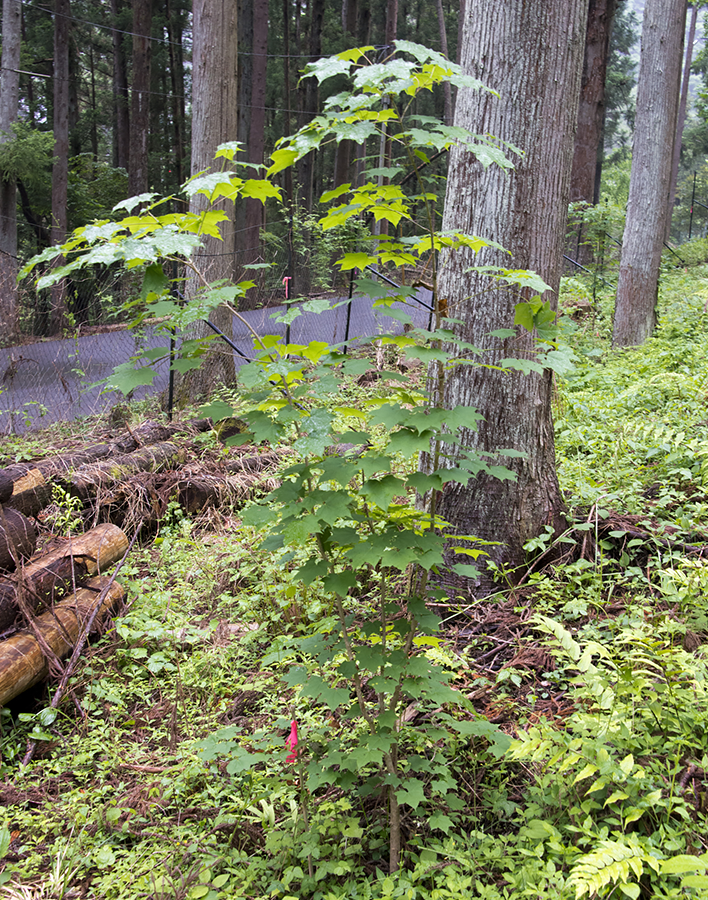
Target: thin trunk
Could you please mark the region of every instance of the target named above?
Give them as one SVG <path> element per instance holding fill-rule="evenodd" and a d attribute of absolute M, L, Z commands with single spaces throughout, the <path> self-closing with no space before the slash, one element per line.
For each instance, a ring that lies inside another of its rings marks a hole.
<path fill-rule="evenodd" d="M 659 271 L 664 237 L 666 230 L 667 203 L 676 126 L 686 13 L 686 0 L 647 0 L 644 15 L 630 186 L 617 292 L 613 337 L 613 348 L 641 345 L 655 329 Z"/>
<path fill-rule="evenodd" d="M 668 201 L 665 240 L 669 240 L 674 205 L 675 201 L 683 133 L 686 116 L 688 93 L 691 70 L 692 56 L 696 30 L 698 11 L 698 4 L 692 6 L 690 25 L 685 57 L 682 87 L 677 120 L 676 136 L 674 145 L 671 177 Z"/>
<path fill-rule="evenodd" d="M 265 137 L 265 113 L 267 73 L 268 9 L 266 4 L 255 3 L 253 15 L 253 35 L 252 80 L 250 101 L 251 109 L 251 124 L 248 143 L 248 158 L 250 162 L 262 164 L 264 159 Z M 249 263 L 260 259 L 260 230 L 263 224 L 264 205 L 255 199 L 247 199 L 245 204 L 246 210 L 246 229 L 245 234 L 246 258 Z"/>
<path fill-rule="evenodd" d="M 128 84 L 126 59 L 122 32 L 118 26 L 119 4 L 122 0 L 111 0 L 113 56 L 113 98 L 114 110 L 113 158 L 115 167 L 124 168 L 127 172 L 129 165 L 129 147 L 130 125 Z"/>
<path fill-rule="evenodd" d="M 55 0 L 54 43 L 54 110 L 53 114 L 54 140 L 54 162 L 52 170 L 52 217 L 51 240 L 53 244 L 62 243 L 66 236 L 68 225 L 67 203 L 68 197 L 69 117 L 69 52 L 70 0 Z M 66 310 L 66 283 L 63 279 L 51 288 L 50 332 L 54 334 L 61 332 L 65 324 Z"/>
<path fill-rule="evenodd" d="M 345 140 L 338 142 L 335 153 L 333 187 L 352 182 L 354 178 L 352 171 L 352 161 L 356 153 L 358 145 L 354 141 Z M 342 9 L 342 25 L 345 36 L 352 39 L 356 40 L 357 25 L 359 13 L 359 7 L 358 0 L 343 0 Z"/>
<path fill-rule="evenodd" d="M 462 68 L 499 92 L 499 97 L 465 88 L 458 93 L 455 123 L 475 133 L 489 133 L 524 149 L 524 158 L 516 159 L 514 170 L 506 173 L 493 166 L 484 169 L 470 153 L 455 147 L 450 155 L 443 228 L 491 238 L 507 248 L 509 254 L 490 249 L 475 255 L 468 251 L 448 255 L 440 269 L 439 296 L 447 301 L 448 315 L 463 322 L 455 328 L 461 338 L 487 350 L 480 361 L 492 366 L 508 356 L 525 356 L 533 352 L 533 337 L 525 332 L 512 339 L 490 338 L 490 331 L 513 326 L 518 295 L 468 267 L 483 264 L 536 270 L 552 288 L 547 298 L 554 306 L 560 279 L 573 147 L 573 133 L 578 104 L 588 0 L 550 0 L 540 5 L 521 0 L 468 0 L 464 16 Z M 465 486 L 449 483 L 441 497 L 438 511 L 455 532 L 495 543 L 482 546 L 491 560 L 513 578 L 513 569 L 524 561 L 523 544 L 549 524 L 560 528 L 563 503 L 556 475 L 551 405 L 552 373 L 525 375 L 472 366 L 459 366 L 447 376 L 443 397 L 446 407 L 472 406 L 484 417 L 476 430 L 462 433 L 467 449 L 492 455 L 505 448 L 523 453 L 523 457 L 497 460 L 515 472 L 517 481 L 503 481 L 480 473 Z M 483 592 L 493 589 L 492 576 L 483 570 L 478 587 Z"/>
<path fill-rule="evenodd" d="M 442 54 L 448 58 L 448 46 L 443 5 L 442 0 L 436 0 L 436 9 L 438 21 L 439 33 Z M 446 125 L 452 125 L 452 94 L 450 82 L 444 82 L 443 86 L 444 100 L 444 119 Z"/>
<path fill-rule="evenodd" d="M 91 97 L 91 145 L 94 164 L 98 163 L 98 140 L 97 119 L 98 113 L 96 103 L 96 87 L 93 43 L 91 42 L 89 48 L 90 79 Z"/>
<path fill-rule="evenodd" d="M 584 201 L 589 204 L 597 204 L 596 183 L 598 149 L 602 144 L 605 103 L 605 88 L 609 43 L 617 0 L 590 0 L 589 6 L 584 59 L 571 180 L 571 201 Z"/>
<path fill-rule="evenodd" d="M 148 140 L 150 120 L 150 39 L 152 16 L 151 0 L 133 0 L 133 44 L 132 65 L 133 71 L 131 95 L 131 122 L 129 148 L 129 193 L 133 196 L 146 192 L 148 188 Z"/>
<path fill-rule="evenodd" d="M 0 178 L 0 325 L 3 341 L 15 335 L 18 327 L 17 312 L 18 295 L 16 280 L 18 268 L 17 263 L 17 223 L 16 184 L 14 179 Z M 17 0 L 3 0 L 2 39 L 2 53 L 0 75 L 0 144 L 13 139 L 12 125 L 17 119 L 19 99 L 19 79 L 21 36 L 21 3 Z"/>

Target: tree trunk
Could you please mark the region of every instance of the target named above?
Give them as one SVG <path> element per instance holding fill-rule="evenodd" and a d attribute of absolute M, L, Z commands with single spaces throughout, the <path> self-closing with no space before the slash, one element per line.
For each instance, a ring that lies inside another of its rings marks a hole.
<path fill-rule="evenodd" d="M 49 663 L 44 651 L 45 645 L 60 659 L 69 655 L 84 627 L 84 623 L 89 621 L 102 591 L 109 583 L 109 578 L 94 578 L 89 581 L 87 587 L 76 591 L 70 598 L 61 602 L 51 611 L 44 613 L 35 620 L 34 626 L 42 641 L 30 630 L 15 635 L 0 643 L 0 705 L 5 705 L 11 700 L 42 680 L 49 674 Z M 96 617 L 94 631 L 98 631 L 98 627 L 103 619 L 124 597 L 124 588 L 115 581 L 109 588 Z"/>
<path fill-rule="evenodd" d="M 113 126 L 114 130 L 113 139 L 113 165 L 128 170 L 129 166 L 129 138 L 130 134 L 129 97 L 126 60 L 123 37 L 119 20 L 119 5 L 122 0 L 111 0 L 113 57 Z"/>
<path fill-rule="evenodd" d="M 589 6 L 584 59 L 571 177 L 570 202 L 583 201 L 595 205 L 599 200 L 598 161 L 602 146 L 605 102 L 605 86 L 610 37 L 616 4 L 616 0 L 590 0 Z"/>
<path fill-rule="evenodd" d="M 131 121 L 129 148 L 129 194 L 135 196 L 148 191 L 148 143 L 150 116 L 150 40 L 152 17 L 152 0 L 133 0 L 133 49 L 132 60 Z"/>
<path fill-rule="evenodd" d="M 185 152 L 186 148 L 185 133 L 185 105 L 184 66 L 182 42 L 183 38 L 183 24 L 181 11 L 172 9 L 168 1 L 165 6 L 169 44 L 170 73 L 172 93 L 172 123 L 174 131 L 174 165 L 177 184 L 181 185 L 185 179 Z"/>
<path fill-rule="evenodd" d="M 70 0 L 56 0 L 54 20 L 54 109 L 53 113 L 54 133 L 54 161 L 52 171 L 52 217 L 51 240 L 54 245 L 65 241 L 68 224 L 68 168 L 69 146 L 69 64 Z M 51 288 L 50 333 L 55 334 L 60 333 L 64 327 L 66 314 L 66 282 L 62 279 Z"/>
<path fill-rule="evenodd" d="M 0 332 L 4 340 L 15 335 L 18 327 L 17 314 L 18 291 L 16 282 L 17 270 L 17 225 L 16 184 L 14 179 L 0 179 Z M 13 138 L 11 127 L 17 119 L 19 99 L 19 79 L 21 36 L 21 0 L 3 0 L 2 39 L 2 51 L 0 75 L 0 145 Z"/>
<path fill-rule="evenodd" d="M 698 12 L 698 4 L 692 6 L 691 19 L 689 28 L 688 43 L 686 49 L 683 77 L 677 120 L 676 136 L 674 145 L 666 224 L 665 241 L 669 240 L 675 202 L 683 132 L 685 123 L 692 59 Z"/>
<path fill-rule="evenodd" d="M 444 14 L 443 4 L 442 0 L 436 0 L 436 10 L 438 21 L 439 34 L 442 54 L 446 57 L 449 57 L 447 35 Z M 444 120 L 446 125 L 452 125 L 452 92 L 450 82 L 443 82 L 444 106 Z"/>
<path fill-rule="evenodd" d="M 659 270 L 666 225 L 667 206 L 679 95 L 679 85 L 686 17 L 686 0 L 647 0 L 644 13 L 629 198 L 621 256 L 613 334 L 613 348 L 641 345 L 655 329 Z"/>
<path fill-rule="evenodd" d="M 475 133 L 490 133 L 523 149 L 525 155 L 508 174 L 493 166 L 486 169 L 468 153 L 456 148 L 451 153 L 442 230 L 458 230 L 499 241 L 511 255 L 490 249 L 474 256 L 468 252 L 452 253 L 442 263 L 438 295 L 447 300 L 449 315 L 464 322 L 455 327 L 460 337 L 476 346 L 489 348 L 481 360 L 494 365 L 507 356 L 524 356 L 532 352 L 533 337 L 523 331 L 515 340 L 489 338 L 490 330 L 512 327 L 518 296 L 483 275 L 467 271 L 470 265 L 489 264 L 537 271 L 553 289 L 547 298 L 555 306 L 560 277 L 573 145 L 573 130 L 577 113 L 588 0 L 548 0 L 543 4 L 530 4 L 524 0 L 467 0 L 464 22 L 462 68 L 499 92 L 499 98 L 465 88 L 458 92 L 455 123 Z M 484 417 L 477 431 L 467 431 L 463 439 L 470 450 L 493 453 L 506 448 L 524 453 L 525 459 L 498 460 L 516 473 L 518 481 L 503 481 L 480 474 L 465 486 L 450 483 L 440 498 L 439 512 L 456 533 L 500 543 L 484 548 L 495 565 L 514 568 L 524 562 L 523 544 L 546 526 L 561 527 L 562 500 L 556 475 L 551 405 L 552 373 L 526 375 L 461 365 L 446 378 L 445 407 L 474 406 Z M 484 571 L 477 586 L 481 592 L 492 588 L 489 573 Z"/>
<path fill-rule="evenodd" d="M 241 48 L 239 58 L 239 139 L 246 149 L 245 159 L 250 163 L 263 164 L 265 137 L 265 94 L 267 70 L 268 4 L 259 3 L 255 0 L 241 0 L 239 8 L 239 21 Z M 249 198 L 240 203 L 236 216 L 236 257 L 237 273 L 244 266 L 257 262 L 261 259 L 260 232 L 264 219 L 264 205 L 257 200 Z M 241 301 L 241 308 L 248 308 L 248 297 Z"/>
<path fill-rule="evenodd" d="M 193 8 L 192 121 L 192 150 L 191 171 L 193 175 L 214 165 L 214 154 L 221 143 L 237 140 L 238 55 L 237 0 L 195 0 Z M 207 396 L 219 383 L 232 384 L 235 378 L 233 351 L 219 338 L 212 346 L 200 369 L 190 371 L 180 379 L 179 398 L 181 403 Z M 202 238 L 203 247 L 194 254 L 193 261 L 204 279 L 209 282 L 220 280 L 233 281 L 235 248 L 233 203 L 227 200 L 223 203 L 230 220 L 222 224 L 223 241 L 212 237 Z M 233 333 L 233 316 L 225 306 L 211 313 L 211 320 L 229 338 Z M 186 286 L 187 297 L 194 297 L 202 286 L 202 280 L 192 274 L 188 276 Z M 206 324 L 197 323 L 187 336 L 192 339 L 214 336 Z M 190 211 L 198 214 L 207 206 L 207 198 L 197 194 L 190 202 Z"/>

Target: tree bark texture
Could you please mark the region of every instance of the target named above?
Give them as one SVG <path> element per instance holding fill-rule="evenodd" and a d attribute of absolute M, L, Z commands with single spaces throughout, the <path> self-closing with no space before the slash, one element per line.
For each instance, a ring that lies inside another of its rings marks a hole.
<path fill-rule="evenodd" d="M 691 7 L 691 17 L 687 42 L 680 99 L 677 117 L 676 135 L 674 144 L 666 223 L 665 240 L 669 240 L 676 194 L 683 133 L 686 116 L 692 60 L 698 13 L 698 7 L 697 3 Z"/>
<path fill-rule="evenodd" d="M 109 578 L 94 578 L 89 581 L 86 588 L 79 589 L 69 598 L 57 604 L 53 610 L 44 613 L 35 620 L 34 625 L 42 641 L 30 630 L 15 635 L 0 643 L 0 706 L 5 704 L 45 678 L 49 672 L 49 664 L 43 648 L 43 643 L 60 659 L 68 656 L 93 612 L 103 589 L 107 586 Z M 109 588 L 94 622 L 94 630 L 98 631 L 101 621 L 124 598 L 124 588 L 115 581 Z"/>
<path fill-rule="evenodd" d="M 239 56 L 239 140 L 244 145 L 245 155 L 240 158 L 255 164 L 263 164 L 265 139 L 265 94 L 267 70 L 268 20 L 268 7 L 257 0 L 241 0 L 239 7 L 240 51 Z M 241 277 L 240 269 L 244 266 L 261 260 L 260 231 L 264 221 L 264 205 L 257 200 L 249 198 L 240 202 L 236 212 L 236 254 L 237 276 Z M 240 302 L 240 308 L 248 308 L 248 296 Z M 252 277 L 246 272 L 243 277 Z"/>
<path fill-rule="evenodd" d="M 675 136 L 686 13 L 686 0 L 647 0 L 644 13 L 629 195 L 618 282 L 613 335 L 613 348 L 641 345 L 652 333 L 656 324 L 656 310 L 660 261 L 665 231 L 673 148 Z"/>
<path fill-rule="evenodd" d="M 68 169 L 69 147 L 69 64 L 70 0 L 56 0 L 54 19 L 54 56 L 53 87 L 54 107 L 53 115 L 54 131 L 54 161 L 52 169 L 52 217 L 51 240 L 54 244 L 62 243 L 65 239 L 68 226 Z M 65 324 L 66 308 L 66 283 L 62 279 L 51 288 L 50 332 L 54 334 L 60 333 Z"/>
<path fill-rule="evenodd" d="M 460 230 L 499 242 L 509 253 L 488 249 L 475 256 L 467 251 L 449 255 L 442 262 L 438 294 L 451 315 L 464 323 L 455 327 L 461 338 L 486 349 L 482 362 L 495 365 L 504 357 L 529 355 L 534 338 L 525 332 L 503 341 L 489 336 L 491 330 L 513 327 L 515 306 L 521 298 L 483 275 L 466 271 L 472 265 L 486 264 L 537 271 L 553 289 L 546 298 L 555 306 L 560 277 L 573 145 L 573 132 L 577 113 L 588 0 L 550 0 L 543 4 L 531 4 L 523 0 L 467 0 L 462 39 L 462 68 L 498 92 L 499 97 L 466 89 L 458 91 L 455 123 L 475 133 L 490 133 L 523 149 L 524 155 L 513 172 L 505 173 L 493 166 L 486 169 L 468 152 L 455 147 L 450 158 L 443 230 Z M 463 434 L 468 449 L 496 454 L 501 448 L 524 452 L 525 459 L 497 460 L 516 472 L 518 481 L 502 481 L 480 474 L 465 487 L 449 483 L 442 495 L 438 511 L 457 533 L 500 543 L 485 549 L 496 564 L 518 566 L 523 560 L 523 543 L 540 532 L 546 523 L 559 528 L 562 502 L 556 475 L 551 404 L 552 376 L 460 366 L 447 376 L 444 399 L 445 407 L 474 406 L 484 417 L 477 430 Z M 484 591 L 491 584 L 485 573 L 478 586 Z"/>
<path fill-rule="evenodd" d="M 150 114 L 150 61 L 151 57 L 150 40 L 152 17 L 152 0 L 133 0 L 133 34 L 132 75 L 129 154 L 129 194 L 134 196 L 148 191 L 148 145 Z"/>
<path fill-rule="evenodd" d="M 43 605 L 50 605 L 87 576 L 103 573 L 123 556 L 128 546 L 128 539 L 122 530 L 113 524 L 103 524 L 76 538 L 61 541 L 54 549 L 39 556 L 35 555 L 20 571 L 10 576 L 0 575 L 0 633 L 13 626 L 19 612 L 18 593 L 22 594 L 27 607 L 31 612 Z"/>
<path fill-rule="evenodd" d="M 589 5 L 581 88 L 571 176 L 570 201 L 584 201 L 589 204 L 596 204 L 599 198 L 598 161 L 602 159 L 605 101 L 605 86 L 610 37 L 616 4 L 616 0 L 590 0 Z"/>
<path fill-rule="evenodd" d="M 33 525 L 26 517 L 16 510 L 0 508 L 0 569 L 7 571 L 13 571 L 20 560 L 32 556 L 36 547 L 36 532 Z"/>
<path fill-rule="evenodd" d="M 192 150 L 191 171 L 192 175 L 213 167 L 215 150 L 221 143 L 237 140 L 238 136 L 238 61 L 237 0 L 195 0 L 193 5 L 192 126 Z M 235 376 L 233 352 L 223 340 L 217 339 L 200 369 L 190 371 L 181 378 L 178 394 L 181 403 L 207 396 L 211 388 L 221 383 L 233 383 Z M 202 238 L 203 247 L 194 254 L 193 261 L 206 281 L 233 280 L 235 247 L 234 232 L 234 209 L 232 201 L 223 201 L 230 220 L 222 224 L 223 241 L 212 237 Z M 212 312 L 211 319 L 229 338 L 233 333 L 232 315 L 228 309 L 222 307 Z M 188 297 L 194 296 L 203 285 L 202 279 L 188 273 L 186 288 Z M 214 336 L 206 324 L 197 324 L 187 336 L 192 339 Z M 190 202 L 190 211 L 198 214 L 208 205 L 204 195 L 195 195 Z"/>
<path fill-rule="evenodd" d="M 17 239 L 16 184 L 14 179 L 0 179 L 0 329 L 4 338 L 15 335 L 17 330 Z M 13 139 L 11 127 L 17 119 L 19 99 L 19 79 L 21 36 L 21 0 L 3 0 L 2 37 L 2 53 L 0 75 L 0 144 Z"/>

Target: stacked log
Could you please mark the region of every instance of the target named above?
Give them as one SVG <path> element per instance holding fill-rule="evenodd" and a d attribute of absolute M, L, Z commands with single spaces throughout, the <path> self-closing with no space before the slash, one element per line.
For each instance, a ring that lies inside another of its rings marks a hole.
<path fill-rule="evenodd" d="M 57 456 L 31 464 L 26 463 L 13 465 L 0 470 L 0 503 L 17 510 L 27 517 L 36 517 L 40 511 L 51 503 L 53 483 L 67 488 L 71 480 L 71 473 L 100 463 L 105 460 L 133 455 L 133 451 L 161 442 L 180 432 L 202 432 L 211 427 L 211 419 L 198 419 L 182 424 L 166 425 L 148 421 L 114 442 L 98 444 L 80 451 Z M 8 481 L 12 486 L 8 495 Z"/>
<path fill-rule="evenodd" d="M 128 546 L 128 539 L 121 529 L 111 524 L 103 524 L 80 536 L 62 541 L 50 551 L 34 557 L 14 576 L 0 575 L 0 633 L 13 626 L 23 605 L 32 613 L 42 605 L 48 606 L 86 577 L 103 573 L 124 554 Z"/>
<path fill-rule="evenodd" d="M 127 480 L 132 476 L 140 472 L 156 472 L 171 468 L 184 461 L 178 447 L 172 443 L 166 442 L 144 447 L 131 453 L 112 457 L 105 461 L 77 469 L 71 477 L 68 484 L 70 493 L 84 501 L 95 498 L 100 491 Z"/>
<path fill-rule="evenodd" d="M 85 626 L 93 614 L 99 601 L 101 605 L 94 620 L 94 630 L 98 628 L 109 612 L 123 599 L 124 589 L 116 581 L 111 585 L 108 577 L 98 577 L 90 580 L 85 587 L 74 592 L 71 597 L 57 604 L 53 610 L 44 613 L 33 621 L 33 631 L 25 631 L 11 637 L 0 643 L 0 706 L 5 704 L 47 676 L 50 667 L 42 645 L 47 645 L 56 656 L 61 659 L 69 655 Z"/>
<path fill-rule="evenodd" d="M 4 509 L 0 508 L 0 569 L 7 571 L 14 570 L 18 561 L 28 558 L 34 553 L 37 541 L 36 531 L 32 523 L 21 513 L 13 509 Z"/>

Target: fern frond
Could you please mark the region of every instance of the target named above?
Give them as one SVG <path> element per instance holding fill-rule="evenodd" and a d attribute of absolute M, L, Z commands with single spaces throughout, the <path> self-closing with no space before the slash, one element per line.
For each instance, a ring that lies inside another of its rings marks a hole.
<path fill-rule="evenodd" d="M 628 883 L 632 874 L 637 880 L 641 877 L 645 863 L 649 863 L 654 870 L 656 860 L 631 836 L 625 841 L 617 841 L 603 840 L 599 842 L 597 848 L 591 852 L 579 857 L 569 876 L 568 884 L 574 888 L 576 900 L 580 900 L 585 894 L 591 896 L 596 895 L 605 887 L 619 883 Z"/>

